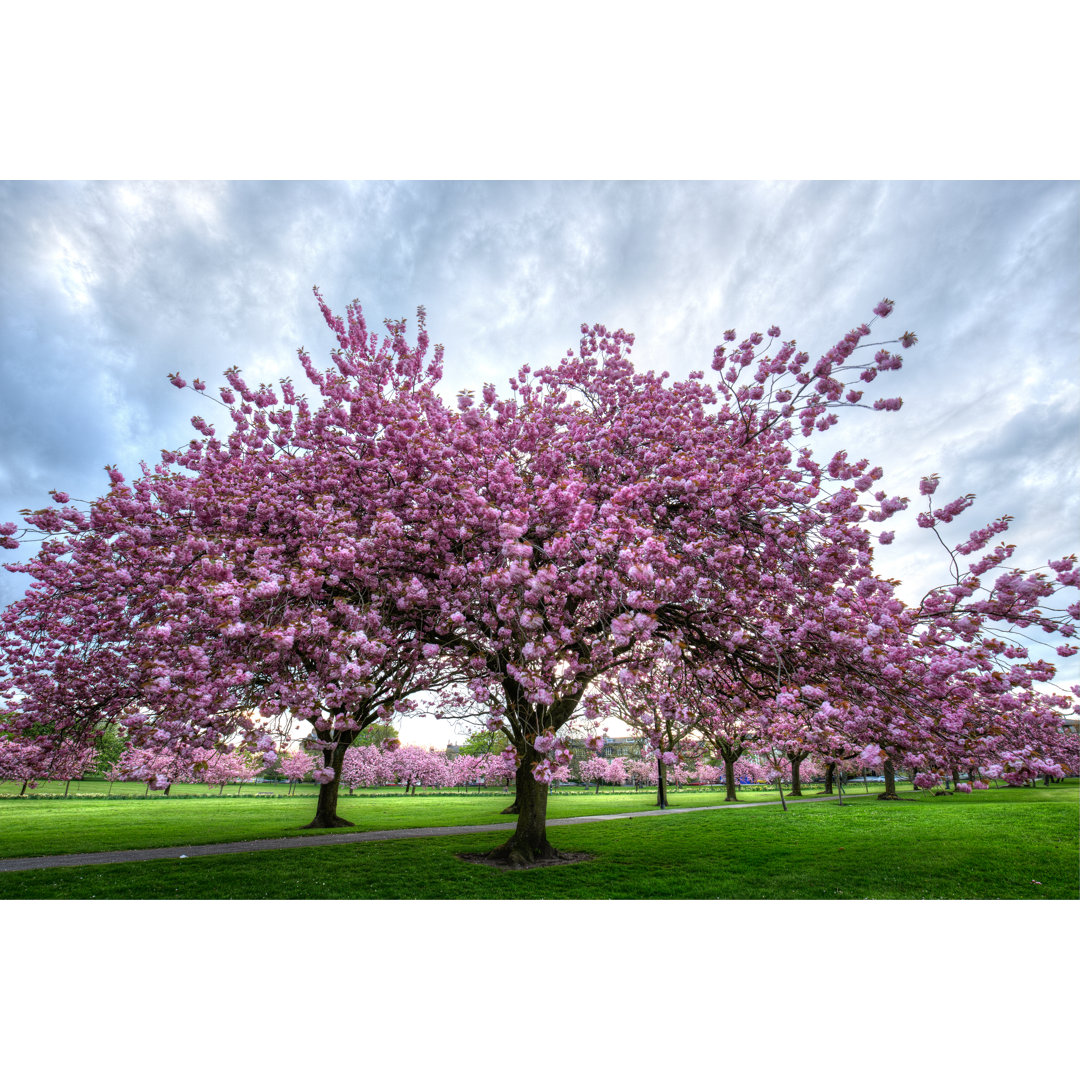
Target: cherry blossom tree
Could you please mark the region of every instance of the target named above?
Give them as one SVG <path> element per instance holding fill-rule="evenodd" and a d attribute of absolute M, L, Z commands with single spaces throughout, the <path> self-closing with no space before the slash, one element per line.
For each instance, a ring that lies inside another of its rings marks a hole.
<path fill-rule="evenodd" d="M 146 793 L 152 790 L 160 790 L 167 797 L 174 782 L 189 782 L 193 779 L 191 759 L 166 747 L 129 747 L 119 758 L 118 766 L 125 780 L 142 780 L 146 785 Z"/>
<path fill-rule="evenodd" d="M 624 767 L 627 777 L 633 782 L 635 790 L 656 783 L 657 771 L 655 759 L 626 758 Z"/>
<path fill-rule="evenodd" d="M 318 762 L 307 753 L 299 749 L 282 755 L 279 766 L 281 773 L 290 783 L 288 794 L 291 795 L 296 784 L 300 782 L 318 766 Z"/>
<path fill-rule="evenodd" d="M 52 756 L 49 766 L 48 779 L 65 781 L 64 796 L 68 795 L 71 781 L 80 779 L 93 768 L 95 745 L 81 746 L 63 745 Z"/>
<path fill-rule="evenodd" d="M 595 783 L 595 793 L 599 795 L 600 783 L 608 782 L 609 772 L 609 761 L 598 755 L 579 763 L 578 768 L 578 776 L 585 783 Z"/>
<path fill-rule="evenodd" d="M 450 781 L 450 770 L 443 756 L 432 749 L 426 749 L 417 746 L 403 745 L 389 751 L 386 757 L 386 768 L 405 789 L 405 794 L 415 794 L 418 785 L 433 787 L 446 786 Z"/>
<path fill-rule="evenodd" d="M 238 783 L 238 794 L 243 782 L 254 778 L 258 771 L 241 751 L 237 749 L 204 752 L 196 758 L 203 764 L 203 768 L 193 767 L 193 774 L 210 787 L 218 786 L 218 795 L 223 794 L 225 785 L 234 782 Z"/>
<path fill-rule="evenodd" d="M 589 704 L 615 716 L 641 736 L 654 763 L 658 807 L 668 807 L 667 787 L 668 769 L 679 769 L 683 760 L 683 743 L 690 744 L 692 710 L 687 703 L 687 693 L 693 689 L 684 667 L 650 655 L 648 650 L 642 649 L 635 658 L 621 667 L 617 678 L 611 679 L 601 676 L 595 684 L 597 692 Z M 684 768 L 675 783 L 680 784 L 689 778 Z"/>
<path fill-rule="evenodd" d="M 740 713 L 720 706 L 708 693 L 697 707 L 694 723 L 695 729 L 724 763 L 725 802 L 737 801 L 737 765 L 746 753 L 755 751 L 762 743 L 763 729 L 758 710 L 749 709 Z"/>
<path fill-rule="evenodd" d="M 412 438 L 440 369 L 438 358 L 422 373 L 427 341 L 422 319 L 417 347 L 405 346 L 402 324 L 393 324 L 381 347 L 369 341 L 363 325 L 352 325 L 361 359 L 336 354 L 337 372 L 319 373 L 302 352 L 301 363 L 324 402 L 314 410 L 286 379 L 279 390 L 249 388 L 234 368 L 217 398 L 233 425 L 224 441 L 201 416 L 192 423 L 203 436 L 130 483 L 112 468 L 110 495 L 93 503 L 89 517 L 69 507 L 66 493 L 53 493 L 61 508 L 27 516 L 29 527 L 49 536 L 39 557 L 15 568 L 35 579 L 26 598 L 5 612 L 5 692 L 15 702 L 18 730 L 47 721 L 57 739 L 78 742 L 101 719 L 123 722 L 134 743 L 212 749 L 241 734 L 258 750 L 269 752 L 250 716 L 256 708 L 267 718 L 286 714 L 311 722 L 325 761 L 315 777 L 322 785 L 313 826 L 348 824 L 336 816 L 337 785 L 343 754 L 360 731 L 404 707 L 410 694 L 437 686 L 438 670 L 417 633 L 388 628 L 381 609 L 393 601 L 379 586 L 379 560 L 373 556 L 385 508 L 400 497 L 401 485 L 424 468 L 422 458 L 435 439 Z M 11 547 L 15 530 L 4 526 L 3 543 Z M 196 379 L 193 389 L 207 397 L 205 385 Z M 335 330 L 341 324 L 323 307 Z"/>
<path fill-rule="evenodd" d="M 341 781 L 349 790 L 350 795 L 358 787 L 377 787 L 396 783 L 392 752 L 383 747 L 372 745 L 353 745 L 345 752 L 341 770 Z M 388 743 L 396 744 L 396 740 L 387 740 Z"/>
<path fill-rule="evenodd" d="M 714 785 L 721 781 L 723 773 L 720 768 L 703 761 L 697 765 L 692 778 L 702 785 Z"/>
<path fill-rule="evenodd" d="M 692 774 L 689 768 L 681 761 L 677 760 L 670 770 L 669 776 L 669 780 L 676 783 L 677 790 L 681 790 L 682 784 L 688 784 L 692 778 Z"/>
<path fill-rule="evenodd" d="M 39 780 L 43 779 L 48 775 L 47 752 L 37 743 L 30 741 L 22 741 L 10 738 L 0 738 L 0 778 L 23 783 L 19 794 L 24 796 L 28 788 L 35 788 Z"/>
<path fill-rule="evenodd" d="M 479 792 L 480 782 L 485 772 L 485 760 L 483 756 L 468 754 L 458 754 L 448 762 L 449 774 L 449 783 L 453 786 L 464 786 L 467 792 L 469 783 L 475 783 Z"/>
<path fill-rule="evenodd" d="M 502 784 L 507 790 L 511 782 L 515 781 L 517 770 L 516 754 L 511 747 L 501 753 L 485 755 L 484 779 L 487 784 L 493 785 Z"/>

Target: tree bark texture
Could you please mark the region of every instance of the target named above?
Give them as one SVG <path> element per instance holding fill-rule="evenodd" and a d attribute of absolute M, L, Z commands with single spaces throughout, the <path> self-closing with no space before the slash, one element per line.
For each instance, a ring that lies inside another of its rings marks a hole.
<path fill-rule="evenodd" d="M 576 691 L 540 711 L 527 704 L 520 685 L 508 676 L 504 680 L 508 709 L 523 720 L 515 729 L 519 736 L 514 746 L 521 757 L 516 772 L 516 796 L 513 806 L 504 811 L 518 814 L 514 836 L 491 852 L 489 857 L 521 866 L 543 859 L 558 858 L 558 853 L 546 839 L 546 816 L 548 785 L 536 781 L 531 768 L 543 758 L 532 745 L 535 734 L 544 730 L 558 731 L 571 717 L 587 684 L 586 679 Z"/>
<path fill-rule="evenodd" d="M 790 796 L 802 796 L 800 772 L 801 764 L 806 755 L 804 754 L 789 754 L 788 757 L 791 767 Z"/>
<path fill-rule="evenodd" d="M 885 785 L 885 791 L 877 797 L 880 799 L 898 799 L 895 783 L 895 768 L 891 758 L 887 758 L 884 763 L 883 770 Z"/>
<path fill-rule="evenodd" d="M 539 782 L 532 776 L 531 765 L 541 759 L 529 745 L 517 775 L 517 795 L 515 802 L 517 817 L 517 827 L 512 837 L 490 853 L 490 857 L 506 861 L 512 865 L 523 866 L 541 859 L 557 857 L 558 853 L 548 841 L 546 835 L 546 814 L 548 794 L 548 785 Z"/>
<path fill-rule="evenodd" d="M 824 790 L 823 794 L 828 795 L 833 794 L 833 784 L 836 767 L 835 762 L 829 762 L 826 766 L 824 781 Z"/>
<path fill-rule="evenodd" d="M 501 814 L 514 815 L 518 814 L 519 810 L 519 792 L 521 791 L 522 779 L 522 773 L 524 766 L 523 762 L 517 766 L 515 774 L 515 798 L 511 805 L 500 811 Z"/>
<path fill-rule="evenodd" d="M 354 823 L 341 817 L 337 813 L 341 769 L 344 756 L 356 733 L 352 732 L 343 732 L 337 743 L 331 748 L 323 750 L 324 763 L 326 768 L 334 768 L 334 777 L 330 782 L 320 785 L 315 816 L 304 828 L 309 829 L 352 827 Z"/>
<path fill-rule="evenodd" d="M 663 763 L 660 758 L 657 758 L 657 806 L 662 809 L 669 806 L 667 795 L 666 770 Z"/>
<path fill-rule="evenodd" d="M 724 763 L 725 779 L 725 802 L 733 802 L 737 801 L 737 789 L 735 773 L 735 764 L 736 758 L 732 758 L 722 755 Z"/>

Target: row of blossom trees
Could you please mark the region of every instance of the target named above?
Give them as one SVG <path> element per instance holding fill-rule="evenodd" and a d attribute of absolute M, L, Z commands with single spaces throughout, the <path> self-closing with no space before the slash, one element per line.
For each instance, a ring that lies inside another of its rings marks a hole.
<path fill-rule="evenodd" d="M 340 782 L 349 789 L 350 795 L 357 787 L 375 787 L 402 784 L 407 792 L 415 793 L 417 786 L 435 787 L 508 786 L 515 776 L 515 764 L 512 756 L 497 754 L 474 755 L 462 754 L 448 758 L 445 753 L 414 746 L 402 746 L 391 743 L 383 747 L 369 746 L 351 747 L 344 755 Z"/>
<path fill-rule="evenodd" d="M 1070 593 L 1080 581 L 1072 555 L 1035 568 L 1015 565 L 1002 518 L 950 544 L 945 529 L 973 503 L 970 494 L 935 506 L 936 475 L 923 479 L 918 525 L 939 536 L 949 553 L 947 579 L 913 607 L 896 596 L 897 582 L 874 574 L 874 547 L 894 542 L 887 522 L 909 504 L 881 488 L 882 470 L 856 454 L 817 458 L 813 442 L 849 408 L 896 411 L 900 397 L 862 401 L 871 384 L 899 370 L 914 333 L 872 342 L 871 325 L 894 309 L 889 299 L 815 360 L 775 328 L 743 338 L 728 330 L 704 369 L 680 381 L 633 367 L 633 334 L 583 323 L 577 350 L 538 372 L 524 365 L 502 393 L 491 384 L 446 403 L 440 395 L 442 349 L 430 346 L 422 309 L 414 342 L 401 319 L 372 334 L 357 302 L 340 318 L 315 294 L 338 346 L 326 371 L 299 352 L 310 399 L 292 383 L 253 387 L 233 367 L 215 396 L 199 378 L 190 385 L 223 420 L 191 419 L 198 436 L 131 480 L 110 467 L 110 492 L 81 511 L 59 490 L 52 506 L 0 527 L 0 546 L 42 537 L 40 552 L 12 569 L 30 579 L 26 595 L 3 612 L 0 697 L 5 735 L 50 757 L 85 747 L 102 724 L 120 724 L 136 748 L 169 749 L 189 762 L 236 741 L 270 762 L 280 749 L 268 726 L 281 718 L 310 722 L 321 759 L 314 827 L 348 825 L 336 812 L 346 754 L 365 729 L 413 706 L 417 693 L 440 692 L 447 707 L 478 710 L 508 742 L 515 769 L 516 832 L 492 854 L 514 864 L 554 856 L 545 827 L 548 786 L 572 760 L 565 729 L 576 716 L 626 715 L 658 755 L 659 798 L 687 732 L 697 729 L 737 769 L 751 732 L 795 771 L 810 752 L 835 765 L 852 761 L 913 768 L 930 784 L 959 769 L 1004 767 L 1010 776 L 1069 767 L 1060 716 L 1074 701 L 1051 687 L 1054 665 L 1032 657 L 1021 635 L 1072 638 L 1080 608 Z"/>
<path fill-rule="evenodd" d="M 344 754 L 340 781 L 352 792 L 357 788 L 403 785 L 406 791 L 414 793 L 418 786 L 439 788 L 465 786 L 509 787 L 516 772 L 513 756 L 495 754 L 447 756 L 443 751 L 391 744 L 384 746 L 354 746 Z M 157 790 L 168 794 L 174 783 L 204 783 L 221 794 L 227 784 L 241 785 L 258 777 L 267 768 L 239 749 L 199 750 L 192 754 L 178 753 L 171 748 L 128 747 L 103 775 L 110 785 L 116 782 L 137 780 L 146 784 L 146 791 Z M 0 779 L 23 781 L 22 794 L 42 781 L 80 779 L 94 768 L 93 749 L 47 759 L 37 744 L 0 739 Z M 290 795 L 297 783 L 318 772 L 321 763 L 301 748 L 280 755 L 272 765 L 290 784 Z M 563 767 L 555 779 L 568 780 L 570 772 Z"/>
<path fill-rule="evenodd" d="M 416 787 L 509 789 L 516 772 L 513 754 L 460 754 L 453 756 L 430 749 L 389 744 L 351 747 L 344 755 L 340 779 L 351 795 L 357 789 L 398 785 L 415 794 Z M 198 752 L 193 759 L 169 750 L 129 747 L 121 755 L 119 761 L 102 775 L 111 784 L 118 781 L 142 780 L 149 790 L 169 791 L 173 783 L 204 783 L 222 793 L 226 784 L 241 786 L 264 772 L 250 756 L 237 750 Z M 632 783 L 635 789 L 658 786 L 661 769 L 672 784 L 712 785 L 726 781 L 725 770 L 707 761 L 700 745 L 690 744 L 687 756 L 666 765 L 654 751 L 642 757 L 604 757 L 597 753 L 576 762 L 573 770 L 564 765 L 554 767 L 552 782 L 567 782 L 572 775 L 585 784 L 620 786 Z M 7 740 L 0 742 L 0 779 L 22 781 L 22 794 L 42 780 L 79 780 L 96 767 L 92 748 L 60 757 L 52 767 L 46 765 L 39 746 Z M 757 747 L 758 754 L 764 752 L 764 763 L 746 756 L 731 768 L 735 785 L 781 780 L 790 785 L 792 794 L 800 795 L 799 778 L 807 780 L 826 776 L 830 766 L 814 757 L 792 761 L 781 750 Z M 1078 770 L 1075 756 L 1065 758 L 1065 767 L 1053 761 L 1023 758 L 1007 753 L 1003 760 L 967 770 L 968 781 L 962 783 L 957 769 L 950 776 L 959 792 L 988 787 L 985 778 L 1019 784 L 1041 778 L 1046 781 Z M 320 762 L 300 748 L 279 756 L 275 770 L 290 783 L 289 791 L 320 768 Z M 912 770 L 912 781 L 916 788 L 931 788 L 942 782 L 940 777 Z M 866 768 L 859 758 L 849 763 L 853 769 Z"/>

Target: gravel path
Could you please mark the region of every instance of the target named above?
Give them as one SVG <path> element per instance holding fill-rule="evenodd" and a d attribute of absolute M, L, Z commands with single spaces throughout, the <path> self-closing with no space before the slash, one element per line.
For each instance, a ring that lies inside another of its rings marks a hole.
<path fill-rule="evenodd" d="M 0 872 L 45 869 L 244 853 L 356 843 L 458 835 L 513 830 L 515 822 L 490 824 L 418 828 L 261 839 L 225 843 L 0 859 Z M 711 806 L 673 808 L 547 820 L 548 827 L 716 810 L 722 810 L 781 805 L 779 800 L 763 802 L 728 803 Z M 795 805 L 807 802 L 836 801 L 833 796 L 818 796 L 788 800 Z M 866 797 L 865 793 L 844 796 L 848 798 Z"/>

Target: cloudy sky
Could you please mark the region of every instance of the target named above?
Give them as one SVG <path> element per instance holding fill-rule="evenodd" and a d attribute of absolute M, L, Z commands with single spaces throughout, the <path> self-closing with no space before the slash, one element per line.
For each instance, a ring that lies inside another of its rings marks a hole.
<path fill-rule="evenodd" d="M 918 477 L 939 471 L 942 495 L 978 494 L 963 532 L 1007 512 L 1025 564 L 1038 564 L 1078 549 L 1078 329 L 1080 188 L 1068 182 L 556 183 L 142 183 L 10 182 L 0 185 L 0 521 L 17 520 L 19 508 L 43 506 L 54 487 L 86 500 L 105 491 L 105 464 L 127 471 L 192 437 L 188 418 L 207 404 L 167 383 L 170 371 L 220 384 L 222 371 L 235 363 L 252 382 L 298 373 L 297 346 L 325 360 L 333 343 L 310 293 L 315 283 L 336 310 L 358 297 L 373 324 L 426 307 L 432 339 L 446 345 L 445 393 L 505 381 L 521 364 L 553 362 L 576 342 L 583 320 L 634 331 L 636 364 L 681 375 L 707 366 L 724 329 L 764 330 L 774 323 L 815 356 L 864 318 L 884 295 L 898 302 L 874 340 L 914 329 L 920 341 L 880 391 L 905 400 L 899 415 L 848 410 L 825 451 L 842 446 L 885 467 L 887 490 L 918 500 Z M 915 525 L 912 507 L 879 568 L 903 579 L 910 600 L 947 573 L 943 550 Z M 411 718 L 402 730 L 408 741 L 444 743 L 447 726 Z M 0 602 L 22 594 L 23 578 L 2 574 Z"/>

